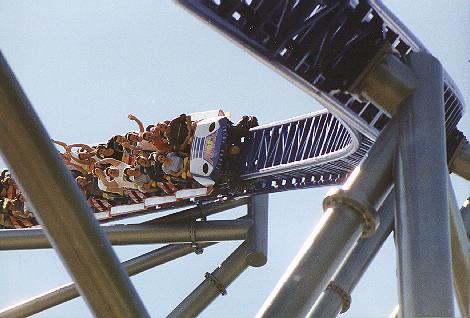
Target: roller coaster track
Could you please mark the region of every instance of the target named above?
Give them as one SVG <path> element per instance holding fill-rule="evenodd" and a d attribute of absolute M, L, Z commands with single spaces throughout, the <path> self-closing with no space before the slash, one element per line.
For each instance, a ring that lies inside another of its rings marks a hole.
<path fill-rule="evenodd" d="M 377 136 L 390 120 L 390 116 L 370 101 L 364 100 L 348 91 L 354 81 L 384 44 L 388 43 L 399 58 L 405 62 L 409 53 L 427 50 L 397 19 L 376 2 L 358 1 L 296 1 L 178 0 L 185 7 L 312 95 L 328 109 L 329 113 L 300 117 L 251 129 L 250 134 L 251 146 L 244 160 L 241 173 L 242 185 L 233 191 L 234 196 L 251 195 L 322 186 L 341 184 L 369 150 Z M 445 73 L 443 93 L 449 158 L 463 137 L 456 127 L 464 108 L 462 96 L 450 77 Z M 201 204 L 208 199 L 200 199 Z"/>
<path fill-rule="evenodd" d="M 369 101 L 360 100 L 348 91 L 355 80 L 384 43 L 389 43 L 400 58 L 404 61 L 410 52 L 427 49 L 407 31 L 397 19 L 375 2 L 361 1 L 270 1 L 260 0 L 248 1 L 226 0 L 215 1 L 207 0 L 178 0 L 179 3 L 226 35 L 254 55 L 311 94 L 332 113 L 348 121 L 348 124 L 373 141 L 389 120 L 390 116 Z M 443 95 L 446 103 L 446 118 L 449 126 L 454 127 L 462 115 L 463 101 L 460 93 L 450 77 L 446 75 Z"/>

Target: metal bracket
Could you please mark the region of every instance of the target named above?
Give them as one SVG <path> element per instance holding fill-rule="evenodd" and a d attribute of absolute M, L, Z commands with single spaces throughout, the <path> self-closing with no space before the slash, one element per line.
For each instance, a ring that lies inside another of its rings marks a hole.
<path fill-rule="evenodd" d="M 376 230 L 379 224 L 377 213 L 374 207 L 373 207 L 367 202 L 363 202 L 353 197 L 346 191 L 339 189 L 335 189 L 327 194 L 323 201 L 323 207 L 325 211 L 329 208 L 339 205 L 345 205 L 351 208 L 361 216 L 363 223 L 363 230 L 361 238 L 366 238 L 371 236 Z"/>
<path fill-rule="evenodd" d="M 330 289 L 336 292 L 342 299 L 342 305 L 341 312 L 339 313 L 343 313 L 347 311 L 350 307 L 352 299 L 351 298 L 350 294 L 340 287 L 336 282 L 332 281 L 331 281 L 327 287 L 327 289 Z"/>
<path fill-rule="evenodd" d="M 359 97 L 359 99 L 372 101 L 375 105 L 379 107 L 386 113 L 391 116 L 395 114 L 398 106 L 412 93 L 416 86 L 417 81 L 415 76 L 411 69 L 400 60 L 393 48 L 389 43 L 385 43 L 375 56 L 369 63 L 363 71 L 349 87 L 349 91 L 353 94 Z"/>
<path fill-rule="evenodd" d="M 196 221 L 192 220 L 189 225 L 190 238 L 191 242 L 191 246 L 194 250 L 195 254 L 199 255 L 203 253 L 203 250 L 196 241 L 196 231 L 195 222 Z"/>
<path fill-rule="evenodd" d="M 205 278 L 211 281 L 215 286 L 222 296 L 223 296 L 227 295 L 227 291 L 225 286 L 212 274 L 208 272 L 206 272 L 204 276 L 205 276 Z"/>

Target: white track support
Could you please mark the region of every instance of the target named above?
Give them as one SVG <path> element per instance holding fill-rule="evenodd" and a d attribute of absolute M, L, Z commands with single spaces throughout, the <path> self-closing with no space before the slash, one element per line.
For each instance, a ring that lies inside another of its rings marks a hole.
<path fill-rule="evenodd" d="M 19 318 L 33 315 L 52 307 L 73 299 L 80 296 L 74 283 L 70 283 L 50 291 L 0 311 L 0 318 Z M 179 244 L 175 245 L 168 245 L 144 254 L 124 262 L 123 265 L 130 276 L 138 274 L 146 270 L 150 269 L 194 252 L 194 247 L 190 244 Z M 216 243 L 201 243 L 198 247 L 204 248 Z"/>
<path fill-rule="evenodd" d="M 456 293 L 456 297 L 462 317 L 470 317 L 470 242 L 467 235 L 467 230 L 463 221 L 461 212 L 459 210 L 457 202 L 449 176 L 448 183 L 448 201 L 450 214 L 451 228 L 452 258 L 453 280 Z"/>
<path fill-rule="evenodd" d="M 0 54 L 0 136 L 0 148 L 16 180 L 25 194 L 48 237 L 91 310 L 99 317 L 148 317 L 146 310 L 136 291 L 107 238 L 93 215 L 77 185 L 69 173 L 46 131 L 1 53 Z"/>
<path fill-rule="evenodd" d="M 348 257 L 337 272 L 307 317 L 335 317 L 339 314 L 347 311 L 351 302 L 351 294 L 354 288 L 385 241 L 393 229 L 395 212 L 395 196 L 393 190 L 385 200 L 378 212 L 378 216 L 380 219 L 380 225 L 371 237 L 359 240 L 352 250 Z"/>
<path fill-rule="evenodd" d="M 448 173 L 446 159 L 442 68 L 438 60 L 427 53 L 410 53 L 410 65 L 418 79 L 417 88 L 411 97 L 401 106 L 402 110 L 398 113 L 400 132 L 396 165 L 396 183 L 397 205 L 396 227 L 397 255 L 399 289 L 400 317 L 449 317 L 454 315 L 452 286 L 450 230 L 447 196 L 447 179 Z"/>
<path fill-rule="evenodd" d="M 149 224 L 166 223 L 175 222 L 183 220 L 205 219 L 208 216 L 245 205 L 247 204 L 248 200 L 247 198 L 243 198 L 239 199 L 226 200 L 221 202 L 216 202 L 203 205 L 198 205 L 194 207 L 187 209 L 161 217 L 150 220 L 143 223 L 144 224 Z"/>
<path fill-rule="evenodd" d="M 375 231 L 377 224 L 375 211 L 382 203 L 392 186 L 392 163 L 396 148 L 397 122 L 392 120 L 378 138 L 367 156 L 351 176 L 342 189 L 324 199 L 325 214 L 305 243 L 258 313 L 257 317 L 269 318 L 276 317 L 305 317 L 311 309 L 319 296 L 326 288 L 333 275 L 345 257 L 361 235 L 365 236 L 370 235 Z"/>

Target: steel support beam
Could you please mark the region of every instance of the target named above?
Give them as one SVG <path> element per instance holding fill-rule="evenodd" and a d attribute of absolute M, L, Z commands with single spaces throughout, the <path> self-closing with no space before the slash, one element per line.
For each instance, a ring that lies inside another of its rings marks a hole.
<path fill-rule="evenodd" d="M 447 178 L 448 174 L 446 158 L 443 89 L 443 73 L 439 61 L 427 53 L 410 53 L 410 65 L 418 79 L 416 91 L 402 106 L 402 111 L 397 114 L 400 130 L 395 176 L 397 200 L 396 232 L 400 311 L 399 317 L 449 317 L 454 315 L 452 287 L 450 229 L 447 199 Z"/>
<path fill-rule="evenodd" d="M 452 260 L 453 278 L 456 295 L 456 299 L 458 303 L 460 311 L 462 317 L 470 317 L 470 242 L 467 235 L 467 230 L 463 221 L 461 211 L 460 213 L 454 191 L 449 176 L 448 181 L 448 191 L 447 191 L 451 225 Z"/>
<path fill-rule="evenodd" d="M 18 318 L 30 316 L 80 296 L 74 283 L 70 283 L 33 298 L 27 300 L 11 307 L 6 308 L 0 311 L 0 318 Z M 178 244 L 165 246 L 129 260 L 122 264 L 130 277 L 178 258 L 194 252 L 194 247 L 190 244 Z M 198 247 L 204 248 L 217 243 L 201 243 Z"/>
<path fill-rule="evenodd" d="M 249 219 L 241 219 L 237 220 L 230 220 L 169 224 L 114 225 L 102 227 L 104 231 L 113 245 L 152 244 L 165 243 L 208 242 L 234 240 L 242 240 L 246 239 L 248 233 L 254 222 Z M 0 250 L 41 249 L 51 247 L 47 238 L 42 229 L 22 229 L 20 230 L 4 230 L 0 231 Z"/>
<path fill-rule="evenodd" d="M 266 264 L 267 260 L 268 230 L 268 194 L 262 194 L 250 198 L 248 202 L 248 207 L 247 211 L 249 219 L 253 220 L 255 224 L 254 225 L 249 232 L 246 242 L 246 257 L 248 265 L 255 267 L 260 267 Z"/>
<path fill-rule="evenodd" d="M 68 271 L 73 278 L 91 310 L 99 317 L 135 316 L 148 317 L 146 310 L 129 278 L 120 263 L 104 233 L 88 207 L 79 189 L 64 164 L 62 159 L 51 142 L 50 138 L 12 72 L 2 54 L 0 53 L 0 136 L 0 148 L 13 174 L 31 205 L 39 221 Z"/>
<path fill-rule="evenodd" d="M 205 275 L 206 279 L 189 295 L 167 316 L 168 318 L 185 317 L 195 317 L 199 314 L 219 295 L 225 295 L 227 286 L 237 278 L 248 266 L 246 259 L 246 243 L 244 242 L 214 271 Z"/>
<path fill-rule="evenodd" d="M 325 289 L 333 275 L 345 257 L 361 235 L 365 236 L 370 235 L 375 231 L 377 224 L 375 209 L 379 207 L 392 186 L 391 166 L 396 148 L 396 138 L 398 134 L 396 121 L 392 120 L 377 139 L 369 154 L 351 176 L 341 190 L 337 191 L 326 198 L 324 202 L 325 214 L 274 289 L 258 313 L 256 317 L 305 317 L 313 306 L 316 300 Z"/>
<path fill-rule="evenodd" d="M 380 219 L 380 224 L 376 231 L 371 237 L 359 240 L 352 250 L 348 257 L 337 272 L 313 308 L 309 313 L 308 317 L 335 317 L 339 314 L 347 311 L 351 302 L 351 294 L 357 283 L 362 276 L 377 253 L 393 229 L 395 213 L 395 197 L 394 192 L 392 190 L 377 213 Z"/>

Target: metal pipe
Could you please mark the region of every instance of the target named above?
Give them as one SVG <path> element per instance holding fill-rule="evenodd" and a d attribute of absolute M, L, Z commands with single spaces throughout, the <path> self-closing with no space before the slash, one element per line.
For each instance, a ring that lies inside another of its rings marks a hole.
<path fill-rule="evenodd" d="M 241 219 L 237 220 L 179 223 L 181 224 L 154 224 L 120 225 L 104 226 L 103 229 L 106 233 L 110 241 L 114 245 L 173 243 L 215 241 L 240 240 L 246 239 L 248 233 L 254 222 L 249 219 Z M 51 247 L 43 230 L 39 229 L 23 229 L 19 230 L 4 230 L 0 231 L 0 250 L 40 249 Z"/>
<path fill-rule="evenodd" d="M 259 311 L 256 317 L 305 317 L 318 297 L 325 288 L 340 263 L 361 234 L 361 218 L 351 209 L 347 209 L 341 213 L 337 213 L 332 209 L 328 209 L 291 264 Z M 342 233 L 340 238 L 337 234 Z M 341 232 L 336 231 L 341 228 Z"/>
<path fill-rule="evenodd" d="M 246 259 L 246 243 L 242 243 L 214 272 L 205 274 L 206 279 L 189 295 L 167 316 L 172 318 L 179 317 L 194 317 L 201 313 L 218 295 L 225 295 L 227 286 L 237 278 L 248 266 Z"/>
<path fill-rule="evenodd" d="M 50 138 L 12 72 L 2 54 L 0 52 L 0 136 L 0 149 L 18 183 L 32 206 L 35 214 L 68 271 L 73 278 L 88 305 L 95 315 L 102 317 L 133 316 L 148 317 L 146 310 L 128 276 L 122 267 L 108 240 L 87 205 L 77 185 L 65 167 L 62 159 L 51 142 Z"/>
<path fill-rule="evenodd" d="M 380 225 L 372 236 L 358 241 L 345 261 L 338 270 L 332 280 L 308 315 L 308 317 L 335 317 L 339 314 L 347 311 L 351 302 L 351 294 L 357 283 L 362 276 L 377 253 L 393 229 L 395 210 L 395 196 L 393 190 L 387 197 L 378 212 L 380 219 Z"/>
<path fill-rule="evenodd" d="M 427 53 L 410 53 L 410 65 L 416 74 L 418 82 L 416 91 L 402 107 L 402 111 L 397 114 L 400 125 L 399 145 L 395 169 L 397 202 L 396 227 L 397 258 L 399 289 L 400 317 L 449 317 L 454 315 L 454 309 L 452 287 L 450 229 L 447 199 L 447 180 L 448 172 L 446 159 L 442 68 L 438 60 Z"/>
<path fill-rule="evenodd" d="M 456 298 L 460 311 L 462 317 L 470 317 L 470 243 L 467 234 L 467 230 L 463 221 L 461 211 L 459 211 L 457 200 L 451 183 L 450 177 L 448 177 L 448 187 L 447 191 L 451 225 L 452 260 L 453 280 L 455 290 Z"/>
<path fill-rule="evenodd" d="M 7 308 L 0 311 L 0 318 L 18 318 L 30 316 L 38 313 L 47 309 L 78 297 L 80 296 L 74 283 L 69 283 L 55 289 Z M 194 252 L 194 247 L 190 244 L 178 244 L 176 245 L 168 245 L 144 254 L 124 262 L 123 265 L 128 274 L 132 276 L 170 261 Z M 202 248 L 210 246 L 217 243 L 202 243 L 198 245 Z"/>
<path fill-rule="evenodd" d="M 269 194 L 262 194 L 250 198 L 248 204 L 248 217 L 254 221 L 254 225 L 248 233 L 248 236 L 246 242 L 246 253 L 247 263 L 251 266 L 256 267 L 260 267 L 266 264 L 267 260 L 268 230 L 268 214 Z"/>
<path fill-rule="evenodd" d="M 393 118 L 376 141 L 368 155 L 353 173 L 341 190 L 326 197 L 324 201 L 325 214 L 259 311 L 256 317 L 302 317 L 306 316 L 319 296 L 325 289 L 336 270 L 359 237 L 370 235 L 374 232 L 378 224 L 375 209 L 379 207 L 392 186 L 391 166 L 396 149 L 397 123 Z"/>
<path fill-rule="evenodd" d="M 198 205 L 192 208 L 161 217 L 144 222 L 144 224 L 149 223 L 165 223 L 181 221 L 181 220 L 204 219 L 208 216 L 244 205 L 246 205 L 248 201 L 245 197 L 240 199 L 236 199 L 228 200 L 220 202 L 216 202 L 203 205 Z"/>

